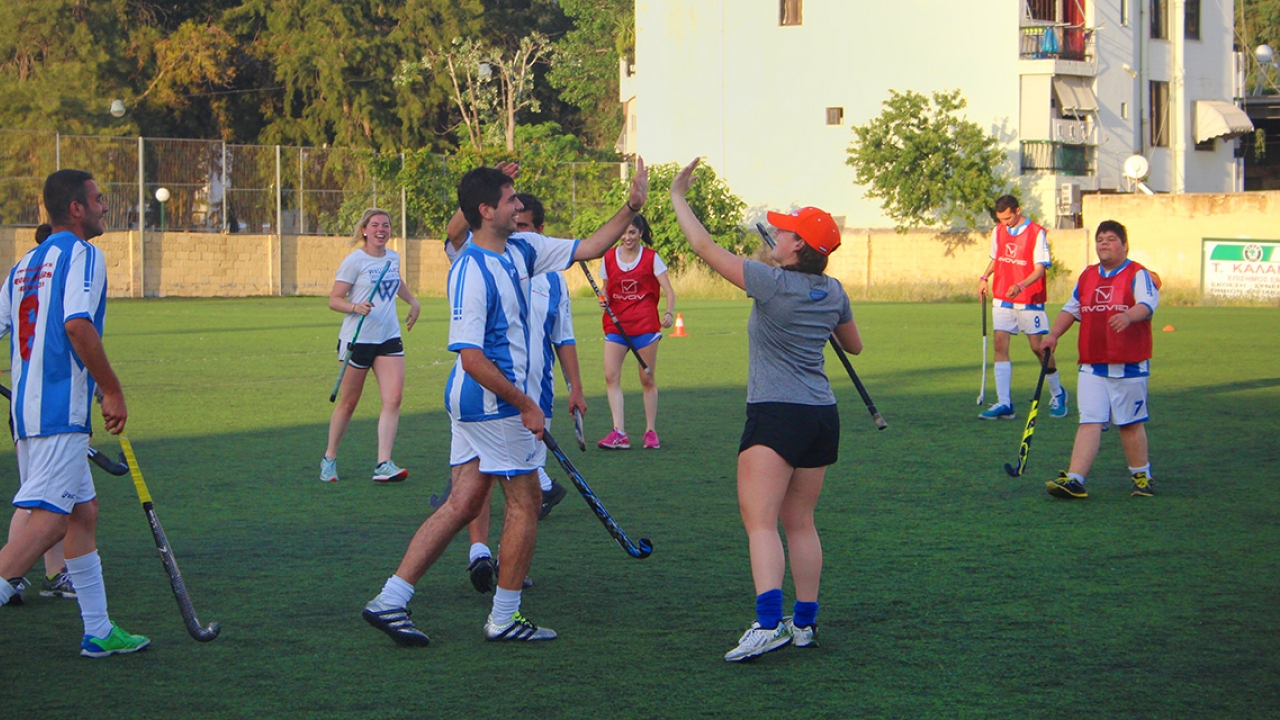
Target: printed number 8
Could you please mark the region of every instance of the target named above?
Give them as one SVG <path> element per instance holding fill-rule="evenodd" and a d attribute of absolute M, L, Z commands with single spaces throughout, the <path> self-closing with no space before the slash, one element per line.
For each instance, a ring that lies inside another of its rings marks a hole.
<path fill-rule="evenodd" d="M 29 361 L 32 353 L 39 307 L 39 294 L 32 294 L 23 298 L 19 307 L 19 330 L 18 334 L 20 354 L 24 361 Z"/>

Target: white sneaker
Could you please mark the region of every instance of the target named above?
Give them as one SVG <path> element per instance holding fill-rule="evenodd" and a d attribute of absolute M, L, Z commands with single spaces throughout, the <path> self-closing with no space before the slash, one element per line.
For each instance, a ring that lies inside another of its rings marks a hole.
<path fill-rule="evenodd" d="M 491 614 L 485 625 L 486 639 L 490 641 L 537 641 L 554 640 L 557 636 L 556 632 L 548 628 L 541 628 L 525 618 L 520 612 L 516 612 L 508 624 L 501 626 L 496 625 L 492 620 Z"/>
<path fill-rule="evenodd" d="M 806 627 L 800 627 L 795 625 L 792 615 L 783 619 L 785 624 L 792 635 L 792 644 L 796 647 L 818 647 L 816 636 L 817 624 Z"/>
<path fill-rule="evenodd" d="M 758 622 L 753 622 L 751 628 L 746 631 L 740 639 L 737 647 L 727 653 L 723 658 L 728 662 L 739 662 L 754 658 L 787 645 L 792 639 L 791 631 L 786 623 L 779 623 L 777 627 L 772 629 L 763 629 Z"/>

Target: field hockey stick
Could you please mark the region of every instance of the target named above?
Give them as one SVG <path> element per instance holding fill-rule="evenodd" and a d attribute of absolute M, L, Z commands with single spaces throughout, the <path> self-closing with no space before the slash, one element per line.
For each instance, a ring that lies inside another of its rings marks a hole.
<path fill-rule="evenodd" d="M 123 455 L 120 456 L 120 462 L 113 461 L 104 454 L 96 450 L 92 447 L 88 447 L 87 458 L 105 471 L 115 476 L 122 476 L 129 473 L 129 467 Z M 6 387 L 0 384 L 0 395 L 6 399 L 11 400 L 11 391 Z"/>
<path fill-rule="evenodd" d="M 612 537 L 631 557 L 639 559 L 647 558 L 652 552 L 653 546 L 649 539 L 641 537 L 638 547 L 629 539 L 596 496 L 548 431 L 543 430 L 543 442 L 558 461 L 579 492 Z"/>
<path fill-rule="evenodd" d="M 879 431 L 887 428 L 887 422 L 879 412 L 849 360 L 845 351 L 841 348 L 834 335 L 829 337 L 830 343 L 846 370 L 850 378 L 866 406 Z"/>
<path fill-rule="evenodd" d="M 349 365 L 357 339 L 367 315 L 362 315 L 359 321 L 351 342 L 344 353 L 341 367 L 331 393 L 330 401 L 335 403 L 342 380 Z M 391 266 L 392 261 L 388 260 L 374 285 L 366 302 L 372 302 L 380 287 L 383 278 Z"/>
<path fill-rule="evenodd" d="M 1012 477 L 1020 477 L 1025 469 L 1031 443 L 1036 425 L 1039 403 L 1051 356 L 1050 352 L 1046 347 L 1043 351 L 1042 367 L 1028 416 L 1027 422 L 1021 440 L 1016 467 L 1006 463 L 1004 467 L 1007 473 Z"/>
<path fill-rule="evenodd" d="M 980 300 L 980 308 L 982 312 L 982 373 L 980 391 L 976 401 L 976 405 L 983 405 L 985 398 L 985 388 L 987 373 L 987 309 L 985 301 Z"/>
<path fill-rule="evenodd" d="M 887 422 L 879 412 L 844 351 L 833 334 L 829 337 L 829 341 L 862 399 L 866 405 L 870 414 L 878 429 L 883 430 L 887 428 Z M 762 223 L 757 223 L 756 227 L 762 238 L 771 248 L 777 245 Z"/>
<path fill-rule="evenodd" d="M 642 368 L 649 376 L 652 372 L 640 355 L 631 338 L 623 329 L 617 317 L 612 310 L 584 261 L 579 261 L 579 264 L 597 297 L 602 303 L 618 332 L 623 338 L 627 346 L 634 355 Z"/>
<path fill-rule="evenodd" d="M 147 518 L 162 561 L 187 630 L 194 639 L 200 642 L 209 642 L 216 638 L 221 630 L 218 622 L 212 622 L 206 627 L 202 626 L 197 618 L 191 599 L 180 573 L 171 547 L 155 512 L 151 496 L 145 483 L 130 442 L 124 434 L 118 436 L 130 469 L 136 490 Z"/>
<path fill-rule="evenodd" d="M 575 438 L 578 445 L 581 451 L 586 452 L 586 447 L 583 423 L 583 418 L 581 413 L 576 407 L 573 411 Z"/>

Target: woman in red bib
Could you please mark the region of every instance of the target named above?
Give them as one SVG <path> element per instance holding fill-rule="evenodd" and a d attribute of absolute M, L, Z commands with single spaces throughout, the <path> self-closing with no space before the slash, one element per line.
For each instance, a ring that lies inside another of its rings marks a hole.
<path fill-rule="evenodd" d="M 621 333 L 607 312 L 603 314 L 604 343 L 604 370 L 613 428 L 597 445 L 603 449 L 629 449 L 631 444 L 625 430 L 623 393 L 621 385 L 622 364 L 629 350 L 622 332 L 629 337 L 652 374 L 656 372 L 656 356 L 662 328 L 671 327 L 674 321 L 675 295 L 668 277 L 666 263 L 648 245 L 652 245 L 652 232 L 643 215 L 636 215 L 617 247 L 604 255 L 600 273 L 606 297 L 601 301 L 602 309 L 606 302 L 621 326 Z M 646 423 L 643 445 L 647 450 L 661 447 L 656 431 L 657 397 L 656 377 L 640 368 Z M 665 314 L 658 316 L 659 291 L 666 296 Z"/>

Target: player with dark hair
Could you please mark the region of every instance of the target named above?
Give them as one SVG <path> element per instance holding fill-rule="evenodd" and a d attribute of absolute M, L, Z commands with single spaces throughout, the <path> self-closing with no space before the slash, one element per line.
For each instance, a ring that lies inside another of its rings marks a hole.
<path fill-rule="evenodd" d="M 1131 496 L 1148 497 L 1154 495 L 1145 425 L 1149 417 L 1147 395 L 1152 347 L 1152 316 L 1159 303 L 1159 287 L 1147 269 L 1128 258 L 1129 245 L 1125 226 L 1110 219 L 1099 224 L 1095 237 L 1095 250 L 1100 263 L 1088 267 L 1081 275 L 1072 296 L 1060 312 L 1042 346 L 1053 352 L 1059 340 L 1076 322 L 1080 322 L 1078 403 L 1080 419 L 1068 471 L 1045 483 L 1050 495 L 1066 499 L 1086 499 L 1085 479 L 1098 452 L 1103 431 L 1110 422 L 1116 425 L 1132 478 Z"/>
<path fill-rule="evenodd" d="M 992 276 L 993 317 L 995 358 L 994 369 L 998 401 L 978 416 L 988 420 L 1016 418 L 1011 395 L 1012 366 L 1009 349 L 1011 335 L 1026 333 L 1032 351 L 1042 360 L 1041 339 L 1049 331 L 1045 305 L 1047 298 L 1045 275 L 1051 259 L 1045 228 L 1022 216 L 1018 200 L 1013 195 L 1003 195 L 995 201 L 997 224 L 992 233 L 990 262 L 980 277 L 979 300 L 985 303 L 988 291 L 987 282 Z M 1055 361 L 1051 356 L 1046 376 L 1051 390 L 1050 417 L 1065 417 L 1068 412 L 1068 394 L 1061 384 Z"/>
<path fill-rule="evenodd" d="M 549 428 L 554 406 L 554 363 L 559 359 L 570 392 L 569 407 L 585 414 L 586 404 L 583 394 L 567 284 L 561 272 L 554 271 L 531 277 L 529 312 L 530 346 L 529 394 L 536 398 L 546 415 Z M 470 543 L 467 572 L 476 591 L 483 593 L 493 592 L 497 577 L 497 567 L 488 544 L 490 524 L 490 504 L 487 496 L 485 505 L 475 520 L 468 524 Z M 516 216 L 516 231 L 543 235 L 546 209 L 533 194 L 517 192 L 516 196 L 523 208 Z M 567 494 L 567 490 L 548 475 L 544 466 L 537 469 L 543 500 L 538 519 L 545 519 Z M 446 252 L 453 262 L 471 234 L 454 221 L 447 228 Z M 507 174 L 515 179 L 517 167 L 513 164 L 505 166 Z M 531 587 L 532 581 L 526 577 L 524 587 Z"/>
<path fill-rule="evenodd" d="M 418 528 L 396 571 L 364 610 L 364 619 L 403 645 L 426 645 L 430 641 L 409 618 L 407 606 L 423 573 L 438 559 L 454 536 L 477 516 L 494 483 L 500 483 L 505 493 L 505 518 L 499 554 L 497 588 L 484 632 L 491 641 L 531 641 L 555 639 L 557 633 L 533 624 L 520 613 L 522 585 L 532 559 L 542 498 L 535 469 L 545 464 L 546 446 L 540 442 L 546 415 L 536 399 L 527 392 L 530 345 L 528 324 L 531 277 L 551 271 L 567 269 L 574 262 L 600 257 L 614 243 L 648 197 L 648 173 L 640 159 L 624 206 L 586 240 L 574 241 L 516 232 L 516 218 L 522 209 L 510 176 L 495 168 L 478 168 L 465 174 L 458 186 L 458 203 L 473 233 L 449 272 L 448 293 L 451 310 L 449 349 L 459 354 L 446 386 L 445 405 L 452 421 L 452 490 L 446 502 Z"/>
<path fill-rule="evenodd" d="M 63 169 L 50 175 L 44 186 L 44 202 L 55 233 L 25 254 L 9 274 L 4 292 L 0 292 L 0 334 L 16 333 L 11 349 L 11 371 L 14 381 L 11 406 L 21 484 L 13 505 L 32 511 L 23 529 L 0 550 L 0 578 L 11 578 L 31 567 L 39 556 L 65 537 L 66 565 L 76 592 L 84 627 L 80 654 L 91 657 L 134 652 L 150 645 L 146 637 L 129 634 L 110 621 L 101 565 L 96 545 L 97 498 L 87 461 L 95 385 L 102 392 L 101 409 L 106 430 L 116 435 L 124 430 L 128 414 L 123 392 L 100 340 L 106 309 L 106 267 L 102 252 L 87 241 L 101 234 L 108 204 L 89 172 Z M 0 582 L 0 604 L 9 602 L 17 590 L 11 582 Z"/>
<path fill-rule="evenodd" d="M 371 369 L 378 381 L 381 403 L 377 434 L 378 448 L 372 480 L 379 483 L 398 482 L 407 479 L 408 471 L 397 466 L 391 457 L 398 429 L 405 374 L 404 348 L 395 303 L 397 297 L 409 304 L 405 325 L 412 330 L 420 313 L 420 304 L 408 286 L 402 282 L 400 256 L 387 246 L 391 233 L 390 214 L 382 209 L 368 208 L 353 229 L 352 244 L 355 249 L 341 262 L 328 302 L 329 309 L 345 314 L 338 341 L 338 356 L 341 361 L 349 347 L 351 352 L 349 369 L 343 376 L 338 400 L 331 417 L 326 451 L 321 461 L 320 481 L 337 482 L 337 451 L 362 394 L 367 375 Z"/>
<path fill-rule="evenodd" d="M 662 338 L 661 329 L 671 327 L 674 321 L 675 294 L 662 258 L 650 247 L 653 241 L 651 228 L 643 215 L 637 215 L 627 228 L 618 247 L 603 257 L 599 272 L 605 295 L 600 301 L 601 307 L 608 306 L 602 317 L 605 340 L 603 358 L 607 394 L 613 427 L 609 434 L 596 444 L 603 449 L 629 449 L 631 444 L 625 429 L 624 396 L 621 383 L 622 366 L 629 350 L 626 339 L 614 323 L 615 317 L 649 371 L 637 364 L 641 383 L 646 425 L 642 440 L 644 449 L 657 449 L 661 447 L 656 428 L 658 398 L 656 382 L 656 363 L 658 343 Z M 666 310 L 662 317 L 658 315 L 659 290 L 666 298 Z"/>
<path fill-rule="evenodd" d="M 721 276 L 747 292 L 753 303 L 748 325 L 749 355 L 747 417 L 738 455 L 737 480 L 739 507 L 748 538 L 757 619 L 724 658 L 731 662 L 747 660 L 792 643 L 800 647 L 815 646 L 822 550 L 813 515 L 824 481 L 826 468 L 838 460 L 840 421 L 835 398 L 824 370 L 824 348 L 832 334 L 847 353 L 860 354 L 863 345 L 847 296 L 840 282 L 823 274 L 829 256 L 841 243 L 841 232 L 828 212 L 809 206 L 790 214 L 768 213 L 768 219 L 780 232 L 769 256 L 779 267 L 744 259 L 717 245 L 685 200 L 698 163 L 696 159 L 678 173 L 670 189 L 675 215 L 694 252 Z M 793 617 L 784 618 L 782 586 L 789 558 L 796 594 Z M 780 520 L 786 535 L 786 551 L 777 527 Z"/>

